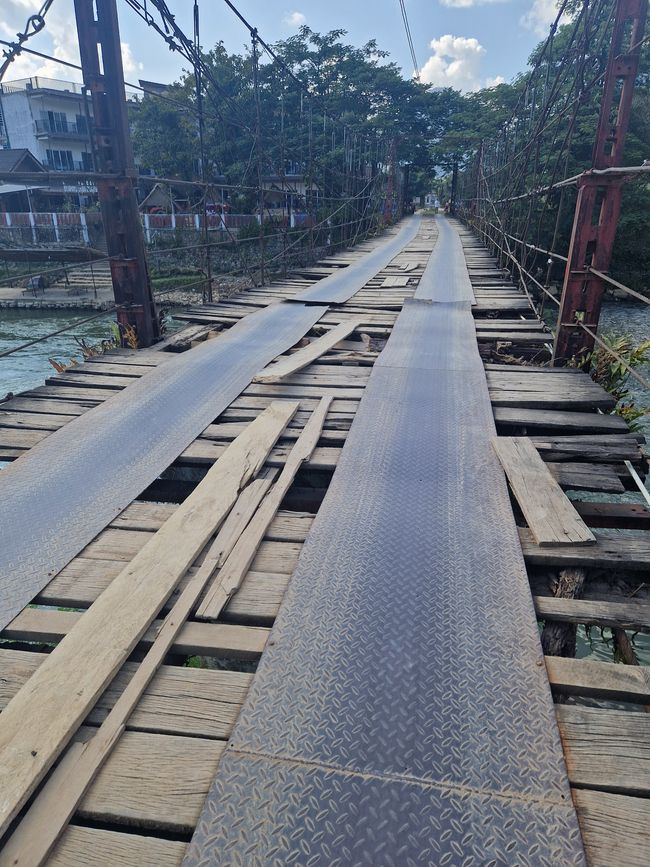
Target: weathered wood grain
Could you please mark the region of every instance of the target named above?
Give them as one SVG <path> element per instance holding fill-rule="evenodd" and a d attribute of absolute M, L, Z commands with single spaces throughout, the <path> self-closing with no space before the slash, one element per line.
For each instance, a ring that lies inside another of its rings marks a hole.
<path fill-rule="evenodd" d="M 595 539 L 553 477 L 532 442 L 527 437 L 496 437 L 492 442 L 516 498 L 537 544 L 541 546 L 568 543 L 578 545 L 595 544 Z"/>
<path fill-rule="evenodd" d="M 361 319 L 351 319 L 343 322 L 302 348 L 288 356 L 283 356 L 275 361 L 254 377 L 253 382 L 271 384 L 280 382 L 288 376 L 296 373 L 306 367 L 350 334 L 363 323 Z"/>
<path fill-rule="evenodd" d="M 297 408 L 297 403 L 274 405 L 250 426 L 206 476 L 193 493 L 85 613 L 0 715 L 0 833 L 10 823 L 59 754 L 80 722 L 144 633 L 164 602 L 234 503 L 240 489 L 261 467 L 270 449 Z M 26 730 L 24 719 L 40 721 Z"/>
<path fill-rule="evenodd" d="M 650 570 L 650 535 L 641 533 L 622 536 L 615 531 L 599 530 L 595 532 L 596 544 L 592 546 L 572 546 L 564 545 L 541 547 L 536 544 L 529 530 L 520 527 L 519 534 L 524 556 L 528 563 L 539 565 L 580 566 L 602 568 L 627 568 L 633 570 Z"/>
<path fill-rule="evenodd" d="M 618 791 L 622 793 L 647 795 L 650 790 L 650 716 L 643 713 L 582 707 L 564 704 L 555 706 L 570 782 L 578 786 Z"/>
<path fill-rule="evenodd" d="M 650 799 L 578 789 L 573 789 L 572 794 L 575 803 L 589 861 L 593 867 L 646 867 L 650 862 Z"/>
<path fill-rule="evenodd" d="M 73 825 L 68 825 L 47 863 L 49 867 L 87 867 L 91 864 L 95 867 L 175 867 L 180 867 L 186 847 L 185 843 L 153 836 L 147 836 Z"/>
<path fill-rule="evenodd" d="M 565 658 L 548 655 L 545 660 L 550 683 L 554 692 L 570 695 L 588 696 L 620 701 L 639 702 L 645 704 L 650 703 L 650 668 L 643 666 L 624 665 L 584 659 Z"/>

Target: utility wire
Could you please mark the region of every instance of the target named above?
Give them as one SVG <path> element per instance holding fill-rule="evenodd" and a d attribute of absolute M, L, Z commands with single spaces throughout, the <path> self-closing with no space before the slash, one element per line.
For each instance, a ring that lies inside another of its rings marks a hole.
<path fill-rule="evenodd" d="M 405 0 L 399 0 L 400 8 L 408 44 L 413 64 L 415 78 L 419 81 L 420 75 L 420 70 L 415 51 L 412 37 L 405 2 Z"/>

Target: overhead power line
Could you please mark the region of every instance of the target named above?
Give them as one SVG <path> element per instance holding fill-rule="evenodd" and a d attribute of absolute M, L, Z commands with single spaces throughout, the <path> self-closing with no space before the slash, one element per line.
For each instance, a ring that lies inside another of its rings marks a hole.
<path fill-rule="evenodd" d="M 419 66 L 416 55 L 406 8 L 405 4 L 405 0 L 399 0 L 400 8 L 410 52 L 412 60 L 415 77 L 419 80 L 420 76 Z"/>

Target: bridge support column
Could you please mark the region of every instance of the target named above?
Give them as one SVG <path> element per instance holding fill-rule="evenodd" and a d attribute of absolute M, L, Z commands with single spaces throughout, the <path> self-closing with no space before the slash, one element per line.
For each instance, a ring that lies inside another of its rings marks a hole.
<path fill-rule="evenodd" d="M 128 124 L 116 0 L 96 0 L 97 17 L 95 19 L 93 0 L 74 0 L 84 84 L 92 96 L 96 167 L 100 175 L 96 181 L 107 242 L 118 322 L 123 340 L 128 331 L 135 330 L 140 348 L 148 346 L 160 338 L 160 324 L 150 284 L 145 255 L 143 231 L 135 193 L 135 170 Z"/>
<path fill-rule="evenodd" d="M 602 97 L 597 132 L 592 155 L 592 170 L 584 173 L 578 182 L 578 194 L 561 299 L 553 358 L 554 366 L 566 364 L 571 358 L 593 349 L 594 341 L 592 334 L 598 327 L 605 282 L 590 269 L 606 273 L 609 269 L 621 205 L 623 176 L 605 171 L 621 166 L 647 13 L 648 0 L 618 0 Z"/>

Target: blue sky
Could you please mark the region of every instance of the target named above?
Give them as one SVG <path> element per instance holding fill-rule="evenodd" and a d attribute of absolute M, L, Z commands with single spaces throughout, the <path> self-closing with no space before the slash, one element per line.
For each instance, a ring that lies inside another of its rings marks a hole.
<path fill-rule="evenodd" d="M 453 86 L 466 91 L 510 79 L 525 67 L 530 51 L 547 30 L 555 10 L 555 0 L 406 0 L 415 50 L 424 80 L 435 86 Z M 266 41 L 272 42 L 291 36 L 302 22 L 319 32 L 345 27 L 349 43 L 360 45 L 374 37 L 409 76 L 412 65 L 402 22 L 398 0 L 376 0 L 372 4 L 349 0 L 275 0 L 238 0 L 238 8 L 256 26 Z M 140 78 L 169 82 L 179 75 L 182 65 L 157 35 L 144 24 L 123 0 L 118 1 L 126 76 L 132 80 Z M 78 63 L 72 0 L 55 0 L 48 15 L 46 30 L 29 41 L 32 48 Z M 232 12 L 219 0 L 202 0 L 202 42 L 207 47 L 222 38 L 230 51 L 237 51 L 248 42 L 248 34 Z M 24 27 L 28 15 L 37 11 L 41 0 L 2 0 L 0 15 L 0 38 L 10 38 Z M 4 81 L 37 74 L 60 78 L 77 78 L 73 72 L 53 63 L 25 56 L 14 62 Z M 191 13 L 193 0 L 166 0 L 184 30 L 191 35 Z"/>

